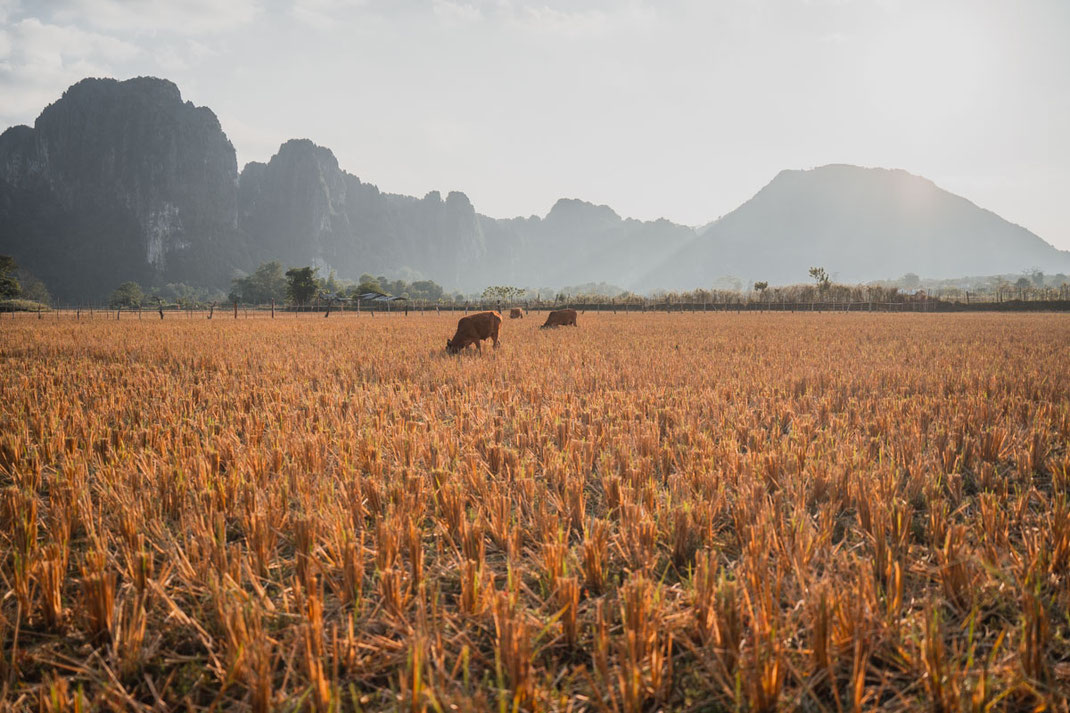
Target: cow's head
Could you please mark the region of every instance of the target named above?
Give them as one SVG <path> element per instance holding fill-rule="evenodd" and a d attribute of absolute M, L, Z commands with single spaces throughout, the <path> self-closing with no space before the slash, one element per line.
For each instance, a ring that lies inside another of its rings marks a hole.
<path fill-rule="evenodd" d="M 447 353 L 451 354 L 455 354 L 459 352 L 459 348 L 454 345 L 453 340 L 447 340 L 446 345 L 446 349 Z"/>

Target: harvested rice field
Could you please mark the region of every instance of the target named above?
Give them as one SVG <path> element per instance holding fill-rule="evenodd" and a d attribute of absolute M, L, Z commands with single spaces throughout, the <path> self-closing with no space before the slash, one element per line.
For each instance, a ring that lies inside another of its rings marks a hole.
<path fill-rule="evenodd" d="M 579 326 L 539 330 L 544 314 L 502 323 L 500 348 L 449 356 L 442 349 L 460 315 L 228 316 L 211 319 L 4 319 L 0 325 L 0 706 L 8 710 L 802 711 L 1070 711 L 1070 318 L 1056 314 L 579 314 Z"/>

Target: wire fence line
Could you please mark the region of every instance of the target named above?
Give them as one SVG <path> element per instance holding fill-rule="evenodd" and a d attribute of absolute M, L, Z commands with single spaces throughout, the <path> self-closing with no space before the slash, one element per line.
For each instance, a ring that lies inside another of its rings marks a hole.
<path fill-rule="evenodd" d="M 638 313 L 707 312 L 882 312 L 937 313 L 988 311 L 1013 312 L 1070 312 L 1070 300 L 1045 300 L 961 301 L 929 298 L 920 300 L 888 301 L 769 301 L 743 300 L 731 302 L 683 302 L 650 300 L 621 302 L 605 301 L 526 302 L 506 303 L 483 301 L 439 303 L 418 301 L 383 303 L 368 305 L 309 304 L 305 305 L 259 305 L 235 303 L 225 305 L 113 307 L 101 304 L 65 305 L 31 311 L 15 311 L 0 314 L 0 319 L 75 320 L 166 320 L 275 318 L 279 319 L 396 316 L 468 313 L 495 309 L 506 315 L 511 308 L 518 307 L 526 312 L 537 313 L 569 308 L 584 312 Z"/>

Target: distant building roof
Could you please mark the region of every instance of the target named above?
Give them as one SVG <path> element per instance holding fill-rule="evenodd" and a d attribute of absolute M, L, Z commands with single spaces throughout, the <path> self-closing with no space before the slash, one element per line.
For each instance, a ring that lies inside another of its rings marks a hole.
<path fill-rule="evenodd" d="M 385 302 L 400 301 L 406 301 L 407 298 L 389 295 L 383 293 L 371 291 L 367 291 L 354 296 L 354 298 L 363 301 Z"/>

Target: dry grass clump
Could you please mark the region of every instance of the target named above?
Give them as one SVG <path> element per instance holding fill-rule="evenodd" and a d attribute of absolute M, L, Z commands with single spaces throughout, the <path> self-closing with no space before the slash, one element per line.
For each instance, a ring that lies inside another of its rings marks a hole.
<path fill-rule="evenodd" d="M 348 317 L 336 320 L 11 321 L 0 325 L 0 706 L 16 710 L 188 710 L 627 711 L 1068 710 L 1070 640 L 1070 322 L 1060 315 L 587 314 L 578 331 L 542 333 L 538 319 L 510 322 L 497 353 L 446 357 L 438 346 L 454 325 L 447 316 Z"/>

